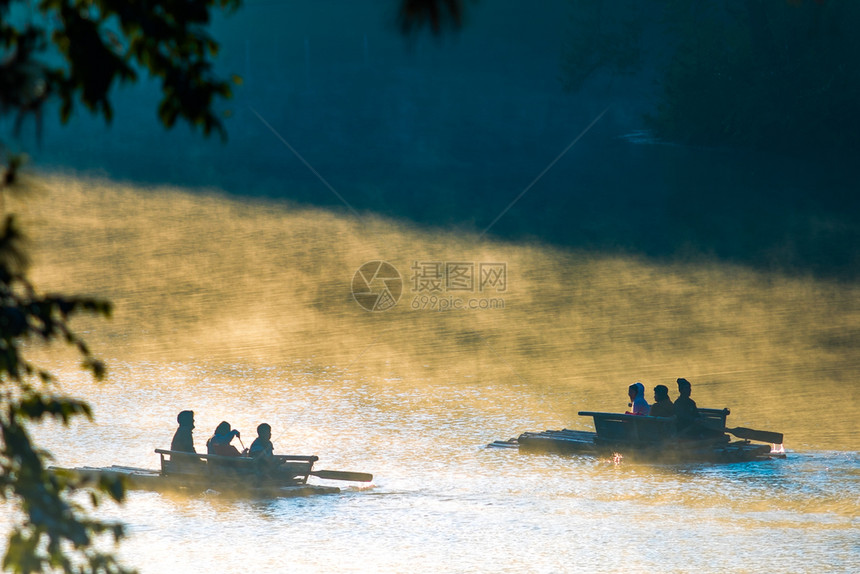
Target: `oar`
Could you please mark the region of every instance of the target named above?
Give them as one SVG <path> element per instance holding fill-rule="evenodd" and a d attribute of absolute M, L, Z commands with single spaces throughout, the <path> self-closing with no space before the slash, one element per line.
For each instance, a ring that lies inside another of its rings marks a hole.
<path fill-rule="evenodd" d="M 373 475 L 368 473 L 342 471 L 322 470 L 312 470 L 309 474 L 320 478 L 332 480 L 339 480 L 361 482 L 371 482 L 373 479 Z"/>
<path fill-rule="evenodd" d="M 737 427 L 735 428 L 724 428 L 725 431 L 739 438 L 753 440 L 775 444 L 782 444 L 784 437 L 782 433 L 756 430 L 742 427 Z"/>
<path fill-rule="evenodd" d="M 236 438 L 238 438 L 243 450 L 242 451 L 242 456 L 247 456 L 251 453 L 245 447 L 239 435 L 237 433 Z"/>
<path fill-rule="evenodd" d="M 311 470 L 309 474 L 323 479 L 338 480 L 361 482 L 371 482 L 373 479 L 373 475 L 369 473 L 325 470 Z M 318 460 L 318 456 L 286 455 L 274 455 L 274 457 L 283 463 L 294 462 L 309 462 L 311 466 Z"/>
<path fill-rule="evenodd" d="M 695 422 L 702 426 L 716 431 L 729 433 L 739 438 L 759 441 L 767 443 L 778 444 L 782 444 L 784 437 L 782 433 L 756 430 L 743 427 L 727 428 L 711 424 L 715 421 L 707 421 L 704 419 L 699 419 Z"/>

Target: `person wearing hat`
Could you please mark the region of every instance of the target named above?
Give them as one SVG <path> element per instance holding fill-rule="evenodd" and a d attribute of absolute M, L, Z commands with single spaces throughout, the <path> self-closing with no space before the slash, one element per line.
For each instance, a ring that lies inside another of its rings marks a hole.
<path fill-rule="evenodd" d="M 678 431 L 688 431 L 688 434 L 693 434 L 696 429 L 696 422 L 699 417 L 697 406 L 694 400 L 691 399 L 691 385 L 689 381 L 684 378 L 678 378 L 677 381 L 679 396 L 674 403 L 674 413 L 676 417 Z"/>
<path fill-rule="evenodd" d="M 177 421 L 179 426 L 175 433 L 171 443 L 171 450 L 181 452 L 196 453 L 193 440 L 194 418 L 194 413 L 190 410 L 183 410 L 177 417 Z"/>

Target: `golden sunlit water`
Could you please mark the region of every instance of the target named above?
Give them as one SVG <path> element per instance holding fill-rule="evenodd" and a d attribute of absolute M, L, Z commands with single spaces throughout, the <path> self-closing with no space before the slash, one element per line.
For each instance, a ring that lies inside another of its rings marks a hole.
<path fill-rule="evenodd" d="M 119 553 L 142 572 L 426 572 L 476 571 L 509 572 L 849 572 L 860 559 L 860 467 L 858 463 L 860 286 L 811 276 L 791 276 L 698 259 L 668 263 L 623 256 L 490 241 L 471 234 L 418 229 L 404 223 L 277 203 L 241 202 L 208 191 L 139 187 L 103 180 L 45 175 L 34 183 L 35 192 L 14 206 L 32 236 L 33 278 L 41 290 L 105 296 L 116 304 L 113 319 L 76 321 L 75 325 L 109 366 L 109 381 L 95 384 L 76 368 L 73 354 L 33 352 L 61 379 L 63 391 L 92 402 L 96 420 L 66 429 L 44 424 L 35 433 L 62 466 L 158 466 L 154 449 L 168 447 L 179 410 L 194 409 L 198 451 L 219 421 L 228 420 L 250 441 L 257 423 L 269 422 L 278 451 L 320 456 L 319 468 L 373 472 L 372 486 L 346 487 L 343 494 L 302 499 L 249 500 L 213 493 L 192 497 L 133 492 L 125 505 L 99 511 L 128 523 L 131 534 Z M 624 411 L 629 383 L 667 384 L 674 399 L 676 377 L 689 378 L 698 406 L 731 407 L 730 425 L 784 432 L 787 459 L 734 465 L 643 465 L 573 456 L 529 455 L 483 446 L 528 430 L 592 428 L 577 411 Z M 402 294 L 394 308 L 369 313 L 358 304 L 351 291 L 356 270 L 372 260 L 388 261 L 402 276 Z M 474 272 L 474 282 L 445 285 L 430 298 L 427 269 L 446 262 Z M 504 282 L 482 280 L 482 269 L 504 269 Z"/>

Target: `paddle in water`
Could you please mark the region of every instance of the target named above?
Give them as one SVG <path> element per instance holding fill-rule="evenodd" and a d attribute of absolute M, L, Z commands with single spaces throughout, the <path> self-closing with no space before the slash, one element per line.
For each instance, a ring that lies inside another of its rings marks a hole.
<path fill-rule="evenodd" d="M 728 428 L 718 424 L 716 421 L 710 421 L 706 419 L 697 419 L 696 423 L 704 427 L 717 431 L 729 433 L 741 439 L 754 440 L 774 444 L 782 444 L 785 436 L 781 433 L 767 431 L 763 431 L 742 427 Z"/>
<path fill-rule="evenodd" d="M 358 482 L 371 482 L 373 479 L 373 475 L 368 473 L 342 471 L 322 470 L 312 470 L 309 474 L 323 479 L 351 481 Z"/>
<path fill-rule="evenodd" d="M 739 438 L 759 441 L 774 444 L 783 444 L 784 434 L 775 432 L 757 430 L 741 427 L 737 427 L 735 428 L 724 428 L 725 431 Z"/>
<path fill-rule="evenodd" d="M 311 470 L 308 474 L 321 478 L 331 480 L 339 480 L 359 482 L 371 482 L 373 479 L 373 475 L 369 473 L 343 471 L 323 470 Z M 289 461 L 306 461 L 312 464 L 318 460 L 318 456 L 284 455 L 275 455 L 275 458 L 279 460 L 283 463 Z"/>

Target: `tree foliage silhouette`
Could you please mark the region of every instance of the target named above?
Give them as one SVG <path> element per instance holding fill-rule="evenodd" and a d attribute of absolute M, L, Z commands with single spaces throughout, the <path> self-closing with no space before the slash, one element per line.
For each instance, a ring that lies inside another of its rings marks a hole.
<path fill-rule="evenodd" d="M 79 105 L 110 122 L 113 117 L 111 90 L 119 83 L 136 83 L 142 74 L 161 81 L 161 98 L 157 109 L 159 120 L 168 128 L 182 120 L 208 137 L 212 132 L 227 136 L 216 106 L 231 96 L 231 87 L 239 78 L 221 79 L 212 71 L 219 44 L 206 33 L 214 10 L 235 11 L 241 0 L 151 0 L 143 3 L 124 0 L 0 0 L 0 114 L 13 115 L 16 134 L 25 118 L 32 116 L 39 132 L 47 102 L 58 100 L 61 121 L 67 122 Z M 89 518 L 88 512 L 106 497 L 121 503 L 125 493 L 122 481 L 103 478 L 95 481 L 47 470 L 50 455 L 36 446 L 26 427 L 30 423 L 52 418 L 66 425 L 75 417 L 93 417 L 87 403 L 59 394 L 51 374 L 26 360 L 24 343 L 36 341 L 44 343 L 64 342 L 78 349 L 84 367 L 97 379 L 103 378 L 106 369 L 69 325 L 70 318 L 85 313 L 109 317 L 112 304 L 101 299 L 40 293 L 27 277 L 28 262 L 21 230 L 13 214 L 6 214 L 0 230 L 0 461 L 0 496 L 20 508 L 22 519 L 11 528 L 2 568 L 17 572 L 127 572 L 113 554 L 97 549 L 94 542 L 105 535 L 117 542 L 124 536 L 123 525 Z M 462 0 L 400 0 L 400 22 L 404 35 L 429 27 L 436 35 L 445 27 L 458 28 L 462 13 Z M 9 151 L 0 139 L 0 206 L 7 194 L 23 187 L 19 173 L 26 157 Z M 86 505 L 73 495 L 82 489 L 89 491 Z"/>
<path fill-rule="evenodd" d="M 207 135 L 214 132 L 226 135 L 215 105 L 231 95 L 231 81 L 215 77 L 211 65 L 219 46 L 206 32 L 213 10 L 238 8 L 239 0 L 153 0 L 149 2 L 128 2 L 124 0 L 44 0 L 35 5 L 26 1 L 0 0 L 0 113 L 14 115 L 16 132 L 26 116 L 34 116 L 39 127 L 47 102 L 58 99 L 61 119 L 66 122 L 79 104 L 108 121 L 112 120 L 111 89 L 118 83 L 136 81 L 144 73 L 161 81 L 162 97 L 157 110 L 161 122 L 169 128 L 181 119 Z M 28 423 L 52 418 L 66 424 L 76 417 L 92 418 L 91 408 L 84 402 L 59 394 L 52 376 L 24 358 L 25 342 L 63 342 L 77 348 L 85 368 L 100 380 L 106 369 L 69 325 L 69 319 L 82 313 L 110 316 L 111 304 L 104 300 L 73 296 L 40 294 L 27 277 L 27 261 L 22 232 L 13 214 L 7 214 L 0 230 L 0 468 L 0 496 L 20 506 L 22 519 L 11 528 L 2 568 L 18 572 L 61 570 L 67 572 L 127 572 L 112 554 L 96 548 L 95 540 L 107 535 L 118 541 L 125 535 L 122 525 L 89 518 L 88 511 L 106 497 L 121 502 L 125 496 L 122 482 L 115 480 L 86 481 L 74 476 L 51 472 L 45 467 L 50 455 L 37 447 L 27 429 Z M 0 145 L 0 198 L 22 186 L 19 176 L 24 157 Z M 86 487 L 90 494 L 85 505 L 74 493 Z"/>

